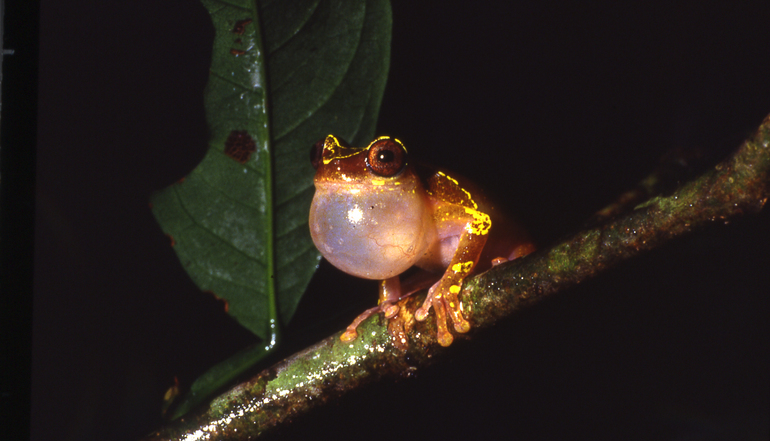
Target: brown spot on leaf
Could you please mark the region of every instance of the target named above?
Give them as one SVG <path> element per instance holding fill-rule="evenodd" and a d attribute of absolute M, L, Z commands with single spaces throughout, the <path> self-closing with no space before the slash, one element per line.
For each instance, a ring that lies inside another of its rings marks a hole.
<path fill-rule="evenodd" d="M 171 247 L 174 247 L 176 243 L 172 235 L 167 235 L 168 239 L 169 237 Z"/>
<path fill-rule="evenodd" d="M 213 291 L 209 290 L 207 290 L 203 292 L 211 295 L 217 300 L 223 303 L 224 307 L 224 312 L 228 313 L 229 309 L 229 303 L 224 299 L 216 295 Z"/>
<path fill-rule="evenodd" d="M 224 153 L 241 164 L 245 164 L 249 160 L 252 153 L 256 151 L 256 144 L 247 131 L 232 131 L 226 140 Z"/>
<path fill-rule="evenodd" d="M 238 56 L 243 55 L 247 52 L 246 51 L 238 49 L 232 48 L 230 50 L 231 55 Z"/>
<path fill-rule="evenodd" d="M 245 26 L 249 24 L 254 20 L 250 19 L 244 19 L 236 22 L 235 26 L 232 30 L 232 32 L 236 34 L 241 35 L 245 32 Z"/>

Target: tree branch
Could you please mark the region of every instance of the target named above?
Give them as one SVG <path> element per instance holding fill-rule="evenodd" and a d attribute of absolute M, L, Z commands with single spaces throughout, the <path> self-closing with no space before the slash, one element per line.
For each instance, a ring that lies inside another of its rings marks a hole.
<path fill-rule="evenodd" d="M 473 326 L 471 333 L 494 324 L 497 320 L 539 300 L 590 278 L 618 263 L 706 224 L 761 210 L 767 199 L 770 179 L 770 116 L 767 116 L 752 139 L 744 142 L 738 150 L 711 170 L 684 185 L 669 195 L 653 197 L 624 215 L 619 214 L 615 204 L 599 213 L 600 219 L 614 218 L 599 226 L 587 229 L 550 248 L 541 250 L 522 259 L 500 265 L 468 281 L 463 288 L 467 315 Z M 348 344 L 340 343 L 338 333 L 288 358 L 220 396 L 196 415 L 184 418 L 150 435 L 146 440 L 220 440 L 251 439 L 271 428 L 362 385 L 386 377 L 404 376 L 435 361 L 441 355 L 453 350 L 437 345 L 433 320 L 418 323 L 407 333 L 408 347 L 405 351 L 396 346 L 389 335 L 386 321 L 376 315 L 359 326 L 359 338 Z M 417 307 L 422 299 L 414 296 L 403 301 L 405 315 Z"/>

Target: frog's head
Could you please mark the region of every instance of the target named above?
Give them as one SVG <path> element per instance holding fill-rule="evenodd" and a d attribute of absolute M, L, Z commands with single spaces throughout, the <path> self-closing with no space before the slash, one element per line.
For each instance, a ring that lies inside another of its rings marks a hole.
<path fill-rule="evenodd" d="M 316 143 L 311 150 L 311 163 L 317 171 L 316 176 L 316 183 L 326 181 L 331 182 L 338 181 L 379 186 L 389 182 L 402 186 L 414 173 L 405 173 L 408 168 L 408 157 L 406 147 L 397 139 L 385 136 L 377 138 L 365 147 L 351 147 L 343 143 L 333 135 L 328 135 L 325 139 Z"/>
<path fill-rule="evenodd" d="M 406 148 L 399 140 L 388 137 L 379 137 L 363 148 L 350 147 L 342 144 L 336 137 L 330 135 L 314 145 L 311 154 L 311 162 L 317 170 L 314 181 L 316 189 L 310 212 L 310 229 L 315 244 L 327 260 L 344 271 L 357 276 L 372 279 L 385 279 L 397 275 L 410 267 L 421 258 L 434 235 L 426 205 L 425 193 L 418 177 L 408 162 Z"/>

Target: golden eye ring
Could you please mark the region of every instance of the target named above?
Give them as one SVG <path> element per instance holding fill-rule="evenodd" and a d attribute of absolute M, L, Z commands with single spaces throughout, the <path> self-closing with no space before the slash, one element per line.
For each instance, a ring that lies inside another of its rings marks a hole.
<path fill-rule="evenodd" d="M 406 168 L 407 158 L 406 150 L 403 145 L 396 140 L 388 138 L 380 138 L 371 144 L 368 149 L 368 153 L 366 159 L 366 165 L 374 174 L 384 177 L 392 177 L 397 175 Z"/>

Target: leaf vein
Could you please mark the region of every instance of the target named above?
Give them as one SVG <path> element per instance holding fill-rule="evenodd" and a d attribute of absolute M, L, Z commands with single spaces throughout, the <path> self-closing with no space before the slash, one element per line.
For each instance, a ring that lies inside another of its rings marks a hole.
<path fill-rule="evenodd" d="M 264 264 L 256 257 L 238 248 L 233 244 L 215 233 L 209 228 L 198 221 L 186 207 L 185 200 L 179 192 L 177 187 L 172 187 L 183 211 L 191 221 L 194 226 L 196 226 L 213 237 L 247 258 L 254 261 L 259 264 L 264 266 Z"/>

